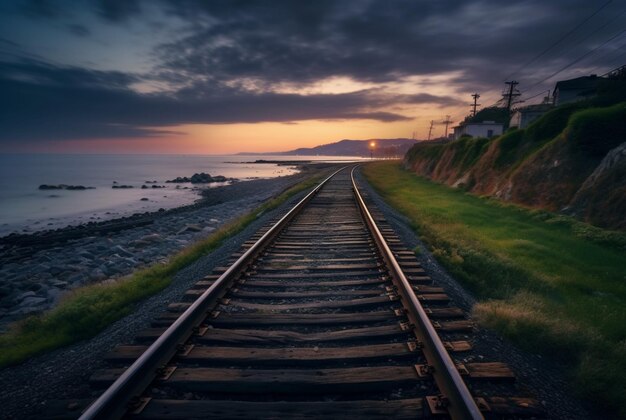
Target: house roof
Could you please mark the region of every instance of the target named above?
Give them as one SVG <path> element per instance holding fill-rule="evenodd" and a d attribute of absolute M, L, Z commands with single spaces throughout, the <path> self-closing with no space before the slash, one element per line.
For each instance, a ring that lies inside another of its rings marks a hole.
<path fill-rule="evenodd" d="M 463 122 L 458 125 L 459 126 L 455 126 L 452 128 L 457 128 L 467 126 L 472 126 L 491 125 L 499 125 L 503 126 L 504 124 L 499 122 L 491 121 L 483 121 L 481 122 Z"/>
<path fill-rule="evenodd" d="M 546 112 L 553 108 L 553 104 L 535 104 L 534 105 L 530 105 L 523 107 L 517 108 L 514 112 L 527 113 Z"/>
<path fill-rule="evenodd" d="M 555 84 L 554 93 L 558 90 L 591 90 L 596 88 L 597 84 L 601 79 L 601 78 L 595 75 L 585 76 L 567 80 L 560 81 Z"/>
<path fill-rule="evenodd" d="M 469 125 L 475 125 L 473 126 L 480 125 L 499 125 L 504 126 L 504 124 L 502 123 L 498 123 L 494 121 L 485 121 L 473 123 L 474 122 L 465 122 L 465 121 L 460 124 L 453 127 L 451 128 L 457 128 L 466 127 Z"/>

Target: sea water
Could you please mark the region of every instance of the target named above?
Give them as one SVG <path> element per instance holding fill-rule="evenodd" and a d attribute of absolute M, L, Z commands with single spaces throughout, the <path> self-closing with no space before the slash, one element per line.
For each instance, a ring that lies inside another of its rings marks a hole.
<path fill-rule="evenodd" d="M 296 167 L 271 164 L 250 163 L 258 159 L 269 160 L 350 160 L 351 158 L 324 157 L 264 156 L 158 155 L 72 155 L 50 154 L 17 154 L 13 155 L 0 155 L 0 237 L 12 232 L 25 233 L 93 221 L 99 221 L 162 208 L 167 209 L 192 203 L 199 198 L 196 184 L 185 183 L 181 184 L 165 183 L 165 181 L 179 177 L 190 177 L 195 173 L 205 172 L 213 176 L 219 175 L 244 181 L 256 178 L 269 178 L 290 175 L 297 171 Z M 94 188 L 85 190 L 38 190 L 40 184 L 59 185 L 80 185 Z M 113 185 L 132 185 L 132 189 L 112 189 Z M 222 185 L 212 184 L 202 184 L 204 188 Z M 153 184 L 160 185 L 166 188 L 151 188 Z"/>

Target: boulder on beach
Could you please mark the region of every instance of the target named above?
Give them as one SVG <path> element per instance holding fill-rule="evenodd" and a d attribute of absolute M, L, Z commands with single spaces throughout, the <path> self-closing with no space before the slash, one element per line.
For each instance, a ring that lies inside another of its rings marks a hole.
<path fill-rule="evenodd" d="M 199 183 L 203 183 L 224 182 L 230 180 L 225 177 L 220 175 L 213 177 L 209 174 L 202 172 L 200 173 L 195 173 L 190 177 L 178 177 L 172 180 L 164 181 L 167 183 L 192 183 L 194 184 Z"/>
<path fill-rule="evenodd" d="M 115 189 L 130 189 L 135 188 L 131 185 L 113 185 L 112 188 Z"/>
<path fill-rule="evenodd" d="M 42 184 L 37 188 L 40 190 L 80 190 L 95 189 L 95 187 L 86 187 L 82 185 L 76 185 L 58 184 L 54 185 L 50 184 Z"/>

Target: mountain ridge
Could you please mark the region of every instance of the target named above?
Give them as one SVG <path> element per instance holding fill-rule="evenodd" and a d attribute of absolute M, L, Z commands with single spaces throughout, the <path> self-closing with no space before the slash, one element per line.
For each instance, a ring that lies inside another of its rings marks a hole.
<path fill-rule="evenodd" d="M 390 156 L 388 155 L 400 156 L 404 155 L 418 141 L 406 138 L 397 138 L 393 139 L 369 139 L 363 140 L 343 139 L 336 142 L 324 144 L 308 148 L 301 148 L 280 152 L 244 152 L 236 154 L 238 155 L 257 155 L 261 156 L 270 155 L 293 156 L 313 156 L 317 155 L 334 156 L 370 156 L 371 151 L 375 155 Z M 372 148 L 369 144 L 374 141 L 376 145 Z"/>

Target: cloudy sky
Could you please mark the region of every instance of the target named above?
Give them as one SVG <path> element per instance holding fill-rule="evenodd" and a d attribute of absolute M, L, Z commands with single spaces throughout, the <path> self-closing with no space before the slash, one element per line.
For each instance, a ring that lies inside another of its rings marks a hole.
<path fill-rule="evenodd" d="M 472 92 L 481 93 L 480 104 L 491 105 L 499 99 L 505 81 L 515 79 L 529 104 L 537 101 L 559 80 L 595 73 L 602 74 L 626 62 L 626 4 L 621 0 L 539 0 L 517 1 L 485 0 L 317 0 L 313 1 L 175 0 L 0 0 L 0 152 L 220 153 L 282 150 L 351 138 L 426 137 L 430 120 L 442 120 L 449 114 L 456 123 L 468 113 Z M 435 125 L 435 136 L 443 134 L 443 125 Z"/>

